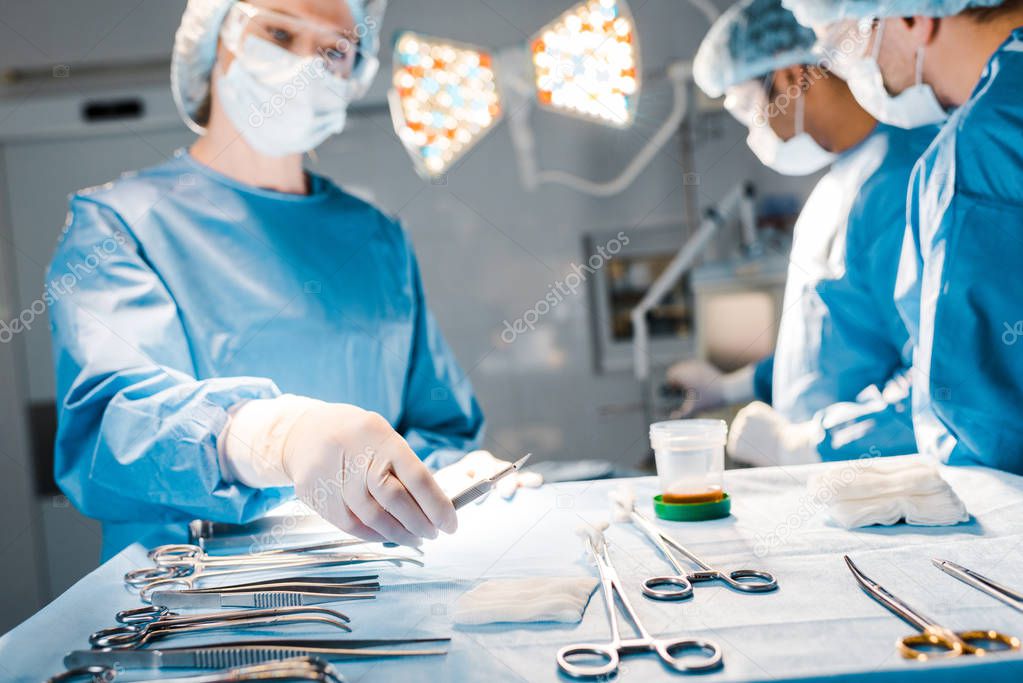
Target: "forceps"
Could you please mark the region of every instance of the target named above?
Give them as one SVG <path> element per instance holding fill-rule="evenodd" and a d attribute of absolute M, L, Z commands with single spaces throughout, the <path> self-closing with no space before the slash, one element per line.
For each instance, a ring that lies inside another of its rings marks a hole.
<path fill-rule="evenodd" d="M 972 570 L 947 560 L 932 559 L 932 563 L 941 570 L 971 586 L 1012 607 L 1018 611 L 1023 611 L 1023 595 Z"/>
<path fill-rule="evenodd" d="M 210 674 L 184 677 L 149 679 L 149 683 L 235 683 L 241 681 L 293 681 L 300 680 L 321 683 L 344 683 L 344 679 L 332 665 L 318 658 L 310 657 L 298 657 L 275 662 L 239 667 Z M 116 679 L 118 670 L 114 667 L 94 665 L 68 671 L 48 679 L 45 683 L 68 683 L 75 681 L 109 682 Z"/>
<path fill-rule="evenodd" d="M 226 564 L 241 561 L 285 561 L 291 559 L 306 557 L 308 553 L 317 553 L 324 550 L 331 550 L 370 543 L 360 539 L 346 538 L 312 544 L 293 546 L 285 546 L 242 554 L 211 555 L 200 546 L 192 544 L 172 544 L 162 545 L 150 550 L 146 555 L 158 565 L 173 564 L 189 561 L 198 561 L 210 566 L 217 564 Z"/>
<path fill-rule="evenodd" d="M 336 567 L 373 562 L 387 562 L 397 565 L 406 563 L 424 566 L 421 561 L 406 556 L 381 553 L 362 553 L 340 554 L 311 553 L 307 555 L 251 556 L 247 555 L 211 556 L 194 546 L 199 551 L 191 555 L 176 555 L 184 546 L 162 546 L 150 552 L 150 556 L 156 564 L 152 567 L 137 568 L 126 573 L 124 579 L 128 586 L 139 589 L 141 599 L 149 604 L 153 591 L 176 588 L 194 589 L 200 580 L 246 573 L 255 573 L 287 568 L 315 568 Z"/>
<path fill-rule="evenodd" d="M 862 573 L 846 554 L 844 560 L 858 583 L 865 592 L 891 612 L 921 632 L 903 637 L 897 641 L 897 648 L 903 657 L 920 661 L 929 660 L 934 654 L 936 648 L 941 656 L 950 657 L 965 655 L 984 655 L 988 653 L 1020 649 L 1020 639 L 992 630 L 955 632 L 922 615 L 874 581 Z M 995 645 L 994 650 L 979 646 L 979 644 Z"/>
<path fill-rule="evenodd" d="M 692 552 L 662 532 L 647 518 L 635 508 L 634 501 L 625 495 L 613 496 L 617 515 L 627 515 L 629 520 L 643 532 L 669 562 L 678 574 L 674 576 L 658 576 L 649 578 L 643 583 L 642 592 L 646 597 L 659 600 L 679 600 L 691 597 L 696 583 L 720 580 L 732 589 L 741 592 L 758 593 L 776 590 L 778 586 L 776 579 L 771 573 L 762 570 L 744 569 L 734 570 L 730 572 L 712 567 Z M 698 567 L 698 571 L 690 572 L 679 562 L 672 549 L 681 554 Z"/>
<path fill-rule="evenodd" d="M 68 653 L 64 659 L 64 665 L 70 669 L 85 667 L 119 667 L 130 669 L 197 668 L 201 669 L 233 667 L 287 659 L 300 656 L 339 660 L 440 655 L 448 654 L 445 649 L 402 649 L 396 646 L 407 645 L 418 646 L 428 643 L 447 643 L 451 638 L 355 639 L 323 640 L 317 639 L 273 639 L 238 641 L 229 643 L 158 649 L 131 649 L 79 650 Z"/>
<path fill-rule="evenodd" d="M 96 631 L 89 636 L 89 643 L 94 649 L 111 648 L 140 648 L 152 641 L 178 634 L 248 627 L 271 626 L 298 623 L 312 623 L 325 624 L 351 633 L 351 629 L 347 624 L 350 620 L 347 616 L 334 610 L 318 607 L 285 607 L 268 609 L 210 613 L 182 616 L 163 608 L 151 606 L 118 612 L 115 618 L 121 625 Z"/>
<path fill-rule="evenodd" d="M 605 644 L 597 643 L 581 643 L 561 648 L 556 655 L 558 666 L 566 674 L 574 678 L 592 678 L 610 676 L 618 670 L 621 656 L 632 653 L 654 650 L 664 664 L 676 671 L 687 673 L 703 672 L 720 667 L 722 663 L 722 655 L 719 645 L 715 641 L 686 638 L 664 639 L 654 638 L 641 623 L 626 595 L 621 581 L 611 561 L 606 542 L 601 530 L 590 534 L 585 542 L 597 565 L 606 610 L 611 630 L 611 641 Z M 615 601 L 616 594 L 624 611 L 639 634 L 638 638 L 622 639 Z M 573 663 L 572 658 L 594 657 L 607 661 L 599 664 L 587 664 Z M 687 656 L 680 655 L 688 651 L 695 653 Z"/>
<path fill-rule="evenodd" d="M 373 599 L 380 588 L 376 575 L 336 577 L 301 577 L 277 579 L 209 588 L 201 588 L 181 590 L 153 590 L 149 597 L 151 604 L 171 608 L 277 607 L 310 605 L 346 600 Z"/>

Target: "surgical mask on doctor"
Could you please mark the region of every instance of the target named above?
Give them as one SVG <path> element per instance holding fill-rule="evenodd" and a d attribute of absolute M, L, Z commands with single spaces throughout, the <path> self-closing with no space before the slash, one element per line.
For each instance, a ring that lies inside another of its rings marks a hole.
<path fill-rule="evenodd" d="M 787 140 L 783 140 L 774 132 L 764 116 L 762 121 L 753 122 L 750 126 L 747 141 L 749 147 L 763 164 L 775 171 L 784 175 L 795 176 L 809 175 L 832 163 L 837 156 L 823 148 L 804 130 L 805 106 L 805 93 L 801 93 L 795 100 L 795 135 Z"/>
<path fill-rule="evenodd" d="M 947 119 L 948 114 L 941 105 L 930 85 L 923 83 L 922 76 L 925 51 L 923 47 L 918 48 L 916 57 L 915 84 L 894 96 L 887 91 L 877 59 L 884 33 L 885 21 L 879 21 L 872 53 L 853 62 L 845 75 L 849 87 L 859 104 L 876 119 L 884 123 L 903 128 L 913 128 L 925 125 L 940 123 Z"/>
<path fill-rule="evenodd" d="M 221 105 L 228 117 L 250 145 L 259 152 L 274 157 L 311 151 L 329 137 L 342 131 L 346 122 L 349 101 L 348 82 L 330 75 L 323 57 L 300 57 L 257 36 L 246 36 L 228 70 L 219 74 L 216 86 Z"/>

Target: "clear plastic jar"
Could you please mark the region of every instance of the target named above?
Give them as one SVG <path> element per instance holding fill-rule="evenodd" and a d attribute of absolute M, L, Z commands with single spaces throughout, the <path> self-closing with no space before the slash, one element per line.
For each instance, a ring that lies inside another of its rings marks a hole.
<path fill-rule="evenodd" d="M 727 436 L 727 425 L 723 420 L 693 419 L 689 420 L 675 420 L 655 423 L 650 426 L 650 442 L 655 454 L 656 466 L 664 503 L 706 503 L 720 501 L 724 496 L 723 486 L 724 452 Z"/>

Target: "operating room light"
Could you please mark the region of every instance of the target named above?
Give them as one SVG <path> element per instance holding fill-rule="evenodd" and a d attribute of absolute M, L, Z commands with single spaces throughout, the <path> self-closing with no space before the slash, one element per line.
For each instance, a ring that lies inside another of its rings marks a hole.
<path fill-rule="evenodd" d="M 396 38 L 390 104 L 396 132 L 415 163 L 418 172 L 428 178 L 434 178 L 444 174 L 456 160 L 477 142 L 500 120 L 502 113 L 491 55 L 481 49 L 404 31 Z"/>
<path fill-rule="evenodd" d="M 532 42 L 532 52 L 537 100 L 544 107 L 571 113 L 608 125 L 623 127 L 631 125 L 634 117 L 639 87 L 634 23 L 626 8 L 616 0 L 586 0 L 572 8 L 539 32 Z"/>
<path fill-rule="evenodd" d="M 557 171 L 546 172 L 536 168 L 534 136 L 528 120 L 531 105 L 612 128 L 625 129 L 634 123 L 641 88 L 638 38 L 634 21 L 625 0 L 582 0 L 550 22 L 525 42 L 489 53 L 484 49 L 409 32 L 399 33 L 395 41 L 393 82 L 388 96 L 395 130 L 411 157 L 420 176 L 431 181 L 443 175 L 506 115 L 524 186 L 530 189 L 543 182 L 557 183 L 599 196 L 611 196 L 630 184 L 677 129 L 686 109 L 685 81 L 689 78 L 678 65 L 669 67 L 666 74 L 675 92 L 672 111 L 662 128 L 621 174 L 611 181 L 594 182 Z"/>

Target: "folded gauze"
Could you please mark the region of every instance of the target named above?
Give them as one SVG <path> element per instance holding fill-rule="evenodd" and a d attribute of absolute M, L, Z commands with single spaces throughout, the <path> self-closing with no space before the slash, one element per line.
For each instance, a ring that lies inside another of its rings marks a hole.
<path fill-rule="evenodd" d="M 965 506 L 946 481 L 942 479 L 934 463 L 918 455 L 910 456 L 867 458 L 842 463 L 810 477 L 808 481 L 809 494 L 813 499 L 826 504 L 831 518 L 845 529 L 873 525 L 892 525 L 904 519 L 907 524 L 928 526 L 953 525 L 970 519 Z"/>
<path fill-rule="evenodd" d="M 475 625 L 504 622 L 532 623 L 539 622 L 558 622 L 575 623 L 580 621 L 589 599 L 598 582 L 594 577 L 532 577 L 523 579 L 497 579 L 485 581 L 460 597 L 455 604 L 453 619 L 456 624 Z"/>

